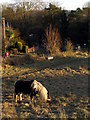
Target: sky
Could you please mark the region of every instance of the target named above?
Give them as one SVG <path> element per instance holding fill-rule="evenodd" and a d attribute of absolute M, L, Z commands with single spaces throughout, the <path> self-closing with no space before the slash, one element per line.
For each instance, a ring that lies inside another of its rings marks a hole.
<path fill-rule="evenodd" d="M 51 3 L 55 4 L 54 3 L 58 5 L 59 7 L 60 5 L 63 9 L 70 10 L 76 10 L 78 8 L 83 8 L 83 7 L 87 1 L 88 2 L 90 1 L 88 0 L 38 0 L 36 1 L 41 1 Z M 0 3 L 12 3 L 26 1 L 35 1 L 33 0 L 0 0 Z"/>

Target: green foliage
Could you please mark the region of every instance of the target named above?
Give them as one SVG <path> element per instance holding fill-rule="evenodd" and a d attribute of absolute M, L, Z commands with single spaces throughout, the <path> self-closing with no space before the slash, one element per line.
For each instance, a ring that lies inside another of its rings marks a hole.
<path fill-rule="evenodd" d="M 12 41 L 11 40 L 10 45 L 12 48 L 15 48 L 15 43 L 16 42 Z"/>
<path fill-rule="evenodd" d="M 11 34 L 10 39 L 9 37 L 10 40 L 14 38 L 14 34 Z"/>
<path fill-rule="evenodd" d="M 13 29 L 11 28 L 7 29 L 6 30 L 6 34 L 9 39 L 10 39 L 11 36 L 12 38 L 13 33 Z"/>
<path fill-rule="evenodd" d="M 21 42 L 17 42 L 17 46 L 19 51 L 22 51 L 23 46 Z"/>
<path fill-rule="evenodd" d="M 24 45 L 23 47 L 23 51 L 24 53 L 28 53 L 28 46 Z"/>
<path fill-rule="evenodd" d="M 53 14 L 57 13 L 62 10 L 60 9 L 62 8 L 57 7 L 57 6 L 50 3 L 49 6 L 50 12 Z"/>

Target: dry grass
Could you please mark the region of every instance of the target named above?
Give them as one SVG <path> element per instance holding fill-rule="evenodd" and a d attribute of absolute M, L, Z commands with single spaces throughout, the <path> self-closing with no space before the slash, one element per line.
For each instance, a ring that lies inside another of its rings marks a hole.
<path fill-rule="evenodd" d="M 35 61 L 30 64 L 26 64 L 17 66 L 11 66 L 7 64 L 6 67 L 3 67 L 2 75 L 3 73 L 2 88 L 3 98 L 2 105 L 3 109 L 2 110 L 2 117 L 5 118 L 51 118 L 55 119 L 57 118 L 66 119 L 71 118 L 78 119 L 82 118 L 85 119 L 89 118 L 90 114 L 89 110 L 89 106 L 88 87 L 88 75 L 90 75 L 90 72 L 88 66 L 88 59 L 90 59 L 86 53 L 75 53 L 74 56 L 69 56 L 68 53 L 65 57 L 66 52 L 60 56 L 55 57 L 54 60 L 50 61 L 43 59 L 45 58 L 40 58 L 36 55 L 32 56 L 32 58 L 35 58 Z M 24 97 L 22 103 L 14 103 L 13 92 L 14 94 L 14 84 L 15 80 L 30 80 L 32 79 L 36 79 L 42 83 L 45 87 L 49 89 L 51 96 L 52 100 L 51 103 L 45 103 L 47 104 L 41 103 L 41 102 L 38 96 L 37 95 L 37 99 L 31 106 L 29 103 L 29 98 L 26 94 Z"/>
<path fill-rule="evenodd" d="M 20 55 L 12 56 L 8 58 L 3 62 L 6 64 L 13 65 L 14 66 L 18 66 L 26 64 L 33 63 L 34 61 L 34 59 L 28 54 L 24 54 L 26 55 Z"/>
<path fill-rule="evenodd" d="M 72 40 L 67 40 L 66 46 L 66 50 L 68 53 L 73 52 L 73 49 L 74 47 L 71 41 Z"/>

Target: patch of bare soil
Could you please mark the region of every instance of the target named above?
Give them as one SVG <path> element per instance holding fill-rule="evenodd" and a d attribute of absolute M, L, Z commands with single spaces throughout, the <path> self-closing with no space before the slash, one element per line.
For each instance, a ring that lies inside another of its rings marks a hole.
<path fill-rule="evenodd" d="M 61 118 L 76 118 L 74 119 L 81 118 L 89 118 L 90 112 L 89 106 L 88 87 L 88 76 L 90 75 L 90 71 L 88 69 L 88 58 L 82 58 L 64 57 L 58 57 L 51 61 L 37 61 L 36 63 L 25 65 L 27 66 L 11 66 L 7 65 L 4 69 L 4 66 L 2 72 L 3 76 L 2 81 L 2 118 L 54 118 L 52 119 Z M 29 98 L 28 94 L 23 96 L 23 101 L 19 103 L 15 103 L 14 98 L 14 82 L 18 80 L 33 80 L 31 79 L 36 79 L 36 80 L 41 82 L 49 91 L 52 99 L 51 103 L 41 103 L 41 102 L 38 95 L 34 102 L 35 103 L 29 104 Z"/>

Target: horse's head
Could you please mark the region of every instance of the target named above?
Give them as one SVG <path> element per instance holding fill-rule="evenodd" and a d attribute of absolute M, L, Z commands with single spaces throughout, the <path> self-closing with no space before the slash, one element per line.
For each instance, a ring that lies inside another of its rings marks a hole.
<path fill-rule="evenodd" d="M 31 85 L 31 86 L 34 91 L 38 91 L 38 85 L 36 80 L 34 80 Z"/>

